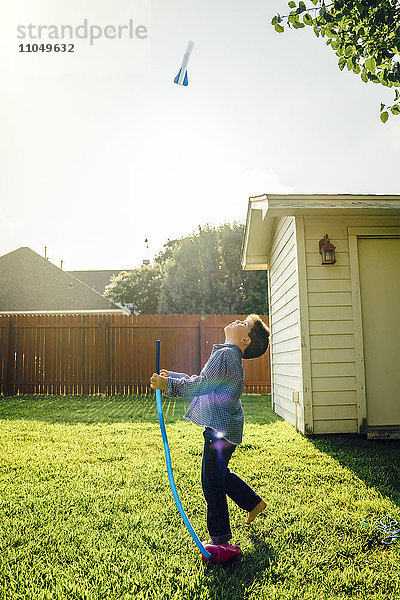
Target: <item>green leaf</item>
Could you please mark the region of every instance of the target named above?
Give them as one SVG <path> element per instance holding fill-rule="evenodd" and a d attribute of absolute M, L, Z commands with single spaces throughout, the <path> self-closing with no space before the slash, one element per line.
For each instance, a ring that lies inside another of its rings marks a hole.
<path fill-rule="evenodd" d="M 400 114 L 400 107 L 397 103 L 390 108 L 390 109 L 393 115 L 397 115 Z"/>
<path fill-rule="evenodd" d="M 280 23 L 282 22 L 282 17 L 278 14 L 276 15 L 275 15 L 271 21 L 272 26 L 273 25 L 277 25 L 275 24 Z"/>
<path fill-rule="evenodd" d="M 303 28 L 305 27 L 304 23 L 301 23 L 296 21 L 296 22 L 293 23 L 293 27 L 297 29 L 298 28 Z"/>
<path fill-rule="evenodd" d="M 387 72 L 385 69 L 384 71 L 380 71 L 377 75 L 378 78 L 381 84 L 385 86 L 388 86 Z"/>
<path fill-rule="evenodd" d="M 357 2 L 356 0 L 355 4 L 359 11 L 362 16 L 364 12 L 364 7 L 361 2 Z"/>
<path fill-rule="evenodd" d="M 380 111 L 382 112 L 386 105 L 382 103 L 381 104 Z"/>
<path fill-rule="evenodd" d="M 386 123 L 389 117 L 389 113 L 386 111 L 381 113 L 380 118 L 383 123 Z"/>
<path fill-rule="evenodd" d="M 303 17 L 303 22 L 307 25 L 311 26 L 313 24 L 313 20 L 310 14 L 306 13 Z"/>
<path fill-rule="evenodd" d="M 296 6 L 296 2 L 295 2 L 292 0 L 289 3 L 288 1 L 288 6 L 291 8 L 295 8 Z"/>
<path fill-rule="evenodd" d="M 376 66 L 376 62 L 374 58 L 370 57 L 372 58 L 368 58 L 365 62 L 364 65 L 374 76 L 375 74 Z"/>
<path fill-rule="evenodd" d="M 353 45 L 347 45 L 345 48 L 344 54 L 346 57 L 350 57 L 354 52 L 355 48 Z"/>
<path fill-rule="evenodd" d="M 307 10 L 305 3 L 302 1 L 300 1 L 299 4 L 299 6 L 297 10 L 297 13 L 300 14 L 305 11 Z"/>
<path fill-rule="evenodd" d="M 275 31 L 276 31 L 280 33 L 284 31 L 284 27 L 277 23 L 274 25 Z"/>
<path fill-rule="evenodd" d="M 347 60 L 347 66 L 348 70 L 353 70 L 354 66 L 352 57 L 349 57 Z"/>
<path fill-rule="evenodd" d="M 338 62 L 339 69 L 342 70 L 343 70 L 345 65 L 347 61 L 348 60 L 344 57 L 341 57 Z"/>
<path fill-rule="evenodd" d="M 399 98 L 400 97 L 399 90 L 396 89 L 395 92 L 395 96 L 394 100 L 397 101 Z"/>

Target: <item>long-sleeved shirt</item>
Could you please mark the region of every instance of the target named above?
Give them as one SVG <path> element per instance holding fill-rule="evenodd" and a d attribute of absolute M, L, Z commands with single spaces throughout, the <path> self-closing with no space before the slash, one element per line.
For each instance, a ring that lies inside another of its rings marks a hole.
<path fill-rule="evenodd" d="M 212 428 L 222 435 L 225 439 L 234 444 L 240 444 L 242 440 L 244 415 L 240 397 L 243 391 L 244 372 L 242 365 L 242 352 L 238 346 L 231 344 L 215 344 L 209 359 L 198 376 L 194 375 L 190 377 L 183 373 L 168 372 L 167 382 L 168 388 L 167 396 L 193 398 L 188 410 L 184 417 L 199 426 Z"/>

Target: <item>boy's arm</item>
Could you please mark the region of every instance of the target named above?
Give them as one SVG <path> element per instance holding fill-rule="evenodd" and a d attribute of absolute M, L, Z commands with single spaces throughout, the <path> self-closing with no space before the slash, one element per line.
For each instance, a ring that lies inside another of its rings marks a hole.
<path fill-rule="evenodd" d="M 190 377 L 184 377 L 176 378 L 171 376 L 169 371 L 169 376 L 167 377 L 168 395 L 176 397 L 184 397 L 191 398 L 213 392 L 219 386 L 226 383 L 226 377 L 227 371 L 225 354 L 220 352 L 215 352 L 210 358 L 200 375 L 194 375 Z"/>
<path fill-rule="evenodd" d="M 153 389 L 161 389 L 165 395 L 169 397 L 173 396 L 168 388 L 167 383 L 167 377 L 169 376 L 175 378 L 184 378 L 186 379 L 190 377 L 184 373 L 178 373 L 166 370 L 167 369 L 160 369 L 159 374 L 154 373 L 150 379 L 151 385 L 149 386 Z"/>
<path fill-rule="evenodd" d="M 167 371 L 168 375 L 167 376 L 175 378 L 179 378 L 179 379 L 183 378 L 187 379 L 190 376 L 184 373 L 179 373 L 171 371 Z"/>
<path fill-rule="evenodd" d="M 164 376 L 165 378 L 170 377 L 176 378 L 182 379 L 180 378 L 188 379 L 189 377 L 190 376 L 184 373 L 180 373 L 169 371 L 165 370 L 167 369 L 163 369 L 161 370 L 160 371 L 160 375 Z M 163 390 L 163 394 L 168 397 L 173 397 L 173 395 L 170 391 L 168 387 L 166 387 L 168 388 Z"/>

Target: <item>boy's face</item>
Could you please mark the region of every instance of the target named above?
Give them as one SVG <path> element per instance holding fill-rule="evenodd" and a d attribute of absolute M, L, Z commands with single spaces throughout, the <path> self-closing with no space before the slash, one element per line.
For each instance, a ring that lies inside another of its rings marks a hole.
<path fill-rule="evenodd" d="M 239 346 L 243 345 L 244 341 L 245 340 L 249 339 L 249 335 L 251 330 L 254 325 L 254 321 L 249 317 L 244 320 L 236 320 L 231 323 L 224 328 L 225 335 L 227 340 L 231 343 L 235 344 Z"/>

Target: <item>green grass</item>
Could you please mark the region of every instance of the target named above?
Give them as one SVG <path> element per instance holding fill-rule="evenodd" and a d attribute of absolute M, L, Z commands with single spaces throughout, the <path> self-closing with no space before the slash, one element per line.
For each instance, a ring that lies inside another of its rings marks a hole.
<path fill-rule="evenodd" d="M 374 526 L 379 518 L 387 514 L 400 521 L 400 443 L 396 441 L 368 441 L 354 436 L 304 437 L 269 410 L 266 397 L 248 396 L 243 398 L 246 420 L 243 445 L 233 454 L 230 466 L 264 497 L 268 509 L 250 526 L 244 526 L 244 513 L 229 500 L 234 543 L 239 543 L 244 553 L 243 561 L 227 567 L 204 564 L 175 507 L 167 477 L 154 397 L 115 396 L 106 398 L 92 397 L 20 396 L 0 399 L 0 599 L 13 599 L 213 599 L 217 600 L 270 599 L 396 599 L 400 598 L 400 542 L 386 548 Z M 206 538 L 205 507 L 199 479 L 202 445 L 201 429 L 182 419 L 187 404 L 183 400 L 163 400 L 175 478 L 184 507 L 201 540 Z"/>

